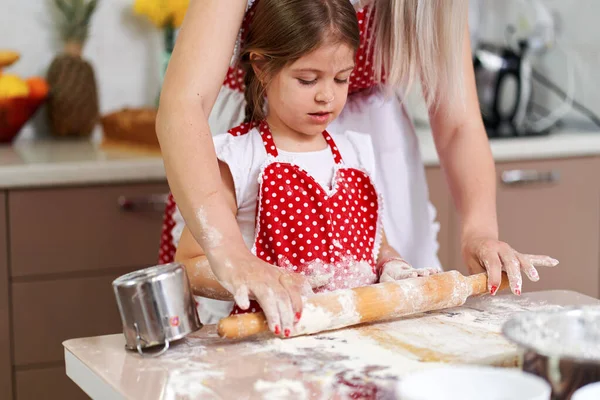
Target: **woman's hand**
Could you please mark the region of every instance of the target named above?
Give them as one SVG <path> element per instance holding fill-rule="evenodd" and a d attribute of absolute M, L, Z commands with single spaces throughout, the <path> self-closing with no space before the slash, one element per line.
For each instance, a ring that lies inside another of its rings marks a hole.
<path fill-rule="evenodd" d="M 383 263 L 379 280 L 379 282 L 387 282 L 419 277 L 428 276 L 439 273 L 440 271 L 434 268 L 415 269 L 407 262 L 401 258 L 393 258 Z"/>
<path fill-rule="evenodd" d="M 228 246 L 226 252 L 220 253 L 218 249 L 213 249 L 208 257 L 212 269 L 220 284 L 233 295 L 237 305 L 244 310 L 248 309 L 250 299 L 256 300 L 262 308 L 268 323 L 269 328 L 274 334 L 290 336 L 294 325 L 301 317 L 303 304 L 302 297 L 313 294 L 311 287 L 305 277 L 299 274 L 289 272 L 265 262 L 255 256 L 245 248 L 238 250 Z"/>
<path fill-rule="evenodd" d="M 508 277 L 511 290 L 513 294 L 520 295 L 522 286 L 522 271 L 530 280 L 535 282 L 539 280 L 539 275 L 535 267 L 555 267 L 560 262 L 548 256 L 524 254 L 519 253 L 506 243 L 493 238 L 480 237 L 470 239 L 466 239 L 463 245 L 463 256 L 470 273 L 477 273 L 483 270 L 487 271 L 488 275 L 488 289 L 493 296 L 496 293 L 501 283 L 502 270 L 506 272 Z"/>

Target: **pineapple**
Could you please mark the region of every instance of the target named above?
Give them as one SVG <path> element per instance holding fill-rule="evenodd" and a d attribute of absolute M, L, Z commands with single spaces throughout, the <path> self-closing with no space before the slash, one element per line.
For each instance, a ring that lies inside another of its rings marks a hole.
<path fill-rule="evenodd" d="M 51 64 L 47 73 L 47 80 L 51 90 L 47 106 L 50 129 L 54 136 L 89 136 L 99 120 L 99 109 L 98 94 L 94 70 L 90 63 L 82 59 L 82 49 L 88 36 L 91 18 L 96 8 L 97 0 L 54 0 L 60 20 L 58 24 L 62 38 L 65 44 L 63 53 L 57 56 Z"/>

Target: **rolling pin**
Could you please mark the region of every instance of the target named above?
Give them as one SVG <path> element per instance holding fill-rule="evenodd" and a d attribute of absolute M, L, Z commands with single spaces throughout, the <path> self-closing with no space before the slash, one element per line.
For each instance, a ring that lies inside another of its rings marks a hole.
<path fill-rule="evenodd" d="M 392 282 L 381 283 L 372 285 L 317 294 L 305 299 L 302 316 L 290 336 L 301 336 L 376 321 L 382 321 L 424 312 L 462 306 L 469 297 L 488 293 L 486 272 L 465 277 L 457 271 L 450 271 L 426 277 L 413 278 Z M 218 335 L 223 338 L 239 339 L 268 331 L 266 319 L 262 312 L 235 315 L 224 318 L 218 323 Z M 503 272 L 502 282 L 499 291 L 509 286 L 507 276 Z"/>

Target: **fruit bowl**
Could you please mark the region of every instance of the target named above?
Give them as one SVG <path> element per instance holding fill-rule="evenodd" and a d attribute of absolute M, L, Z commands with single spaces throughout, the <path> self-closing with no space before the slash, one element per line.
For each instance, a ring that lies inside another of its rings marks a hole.
<path fill-rule="evenodd" d="M 45 101 L 47 97 L 22 97 L 0 98 L 0 143 L 11 143 L 19 133 L 23 127 L 31 118 L 39 108 Z"/>
<path fill-rule="evenodd" d="M 49 93 L 49 86 L 45 79 L 36 76 L 24 79 L 14 74 L 5 74 L 3 69 L 10 66 L 19 60 L 20 54 L 17 52 L 9 50 L 0 50 L 0 144 L 12 142 L 27 122 L 45 101 Z"/>

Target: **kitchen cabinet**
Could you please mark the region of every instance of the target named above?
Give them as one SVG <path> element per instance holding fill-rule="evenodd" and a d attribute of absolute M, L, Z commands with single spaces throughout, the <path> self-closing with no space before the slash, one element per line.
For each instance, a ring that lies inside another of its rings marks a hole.
<path fill-rule="evenodd" d="M 169 189 L 165 180 L 140 183 L 46 187 L 23 189 L 11 189 L 0 193 L 0 317 L 0 398 L 23 400 L 45 398 L 58 398 L 66 400 L 88 398 L 65 374 L 62 342 L 67 339 L 117 333 L 122 330 L 119 314 L 111 284 L 116 277 L 157 263 L 165 199 Z"/>
<path fill-rule="evenodd" d="M 59 367 L 41 368 L 37 369 L 17 371 L 15 379 L 15 386 L 16 400 L 39 400 L 44 399 L 79 400 L 90 399 L 66 374 L 64 365 Z"/>
<path fill-rule="evenodd" d="M 162 210 L 159 206 L 153 213 L 150 206 L 154 197 L 167 192 L 168 188 L 163 184 L 144 184 L 140 185 L 124 185 L 24 190 L 9 192 L 11 264 L 11 276 L 18 277 L 46 274 L 106 270 L 122 267 L 136 267 L 156 260 L 158 252 L 159 221 Z M 119 205 L 120 200 L 143 202 L 146 209 L 124 211 Z"/>
<path fill-rule="evenodd" d="M 533 283 L 524 277 L 523 291 L 533 291 L 559 289 L 576 291 L 600 299 L 600 181 L 597 176 L 600 169 L 600 157 L 575 157 L 554 160 L 550 159 L 536 161 L 496 162 L 497 185 L 497 205 L 500 239 L 508 243 L 517 250 L 524 253 L 549 255 L 559 260 L 560 264 L 555 268 L 539 268 L 540 282 Z M 438 239 L 440 243 L 440 260 L 451 258 L 449 262 L 442 262 L 446 269 L 456 269 L 465 274 L 467 270 L 460 253 L 460 237 L 459 222 L 439 167 L 430 167 L 426 170 L 432 203 L 438 208 L 438 219 L 442 225 Z M 449 225 L 444 229 L 443 220 Z"/>
<path fill-rule="evenodd" d="M 118 332 L 120 328 L 120 318 L 111 283 L 118 275 L 110 274 L 81 278 L 57 279 L 12 283 L 12 301 L 15 318 L 13 323 L 14 341 L 14 364 L 19 367 L 28 365 L 62 361 L 64 357 L 62 342 L 73 337 L 87 337 Z"/>
<path fill-rule="evenodd" d="M 600 261 L 599 257 L 600 237 L 600 181 L 597 176 L 600 171 L 600 158 L 575 158 L 573 159 L 516 162 L 499 164 L 497 169 L 498 179 L 498 206 L 499 228 L 501 237 L 519 251 L 534 254 L 547 254 L 559 260 L 560 264 L 555 268 L 539 268 L 540 281 L 532 284 L 527 278 L 524 282 L 524 290 L 538 290 L 561 289 L 574 290 L 596 298 L 600 297 Z"/>
<path fill-rule="evenodd" d="M 426 170 L 426 177 L 428 185 L 430 201 L 436 210 L 436 216 L 435 221 L 439 223 L 438 240 L 439 245 L 438 256 L 441 264 L 444 269 L 456 269 L 454 265 L 454 253 L 452 237 L 452 228 L 454 225 L 454 210 L 449 190 L 442 170 L 438 167 L 428 167 Z"/>
<path fill-rule="evenodd" d="M 8 264 L 7 241 L 7 222 L 6 193 L 0 190 L 0 398 L 5 399 L 12 399 L 12 379 L 10 327 L 9 284 Z"/>

